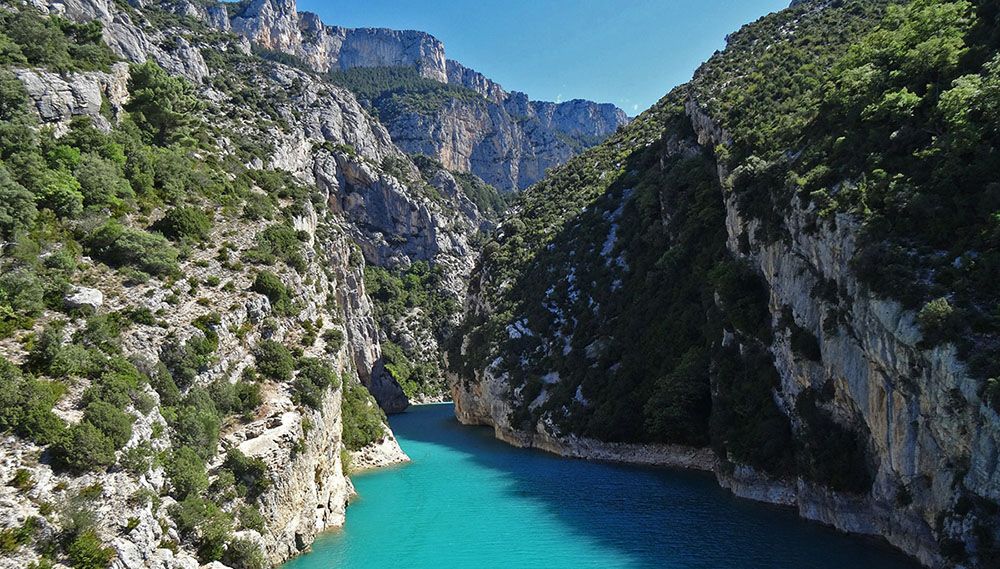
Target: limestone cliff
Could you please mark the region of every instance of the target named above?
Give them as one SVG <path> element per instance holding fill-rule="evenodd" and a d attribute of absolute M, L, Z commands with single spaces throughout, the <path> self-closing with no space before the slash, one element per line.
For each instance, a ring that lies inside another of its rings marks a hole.
<path fill-rule="evenodd" d="M 177 153 L 198 175 L 212 171 L 174 199 L 206 213 L 211 230 L 185 249 L 172 275 L 152 276 L 90 257 L 82 258 L 65 296 L 0 342 L 0 357 L 14 365 L 24 365 L 33 339 L 55 321 L 68 321 L 60 342 L 68 345 L 91 318 L 138 314 L 112 346 L 144 376 L 159 377 L 167 352 L 189 354 L 193 345 L 207 341 L 211 354 L 189 368 L 191 382 L 164 402 L 150 383 L 143 383 L 126 409 L 133 435 L 111 460 L 116 465 L 80 475 L 55 464 L 46 446 L 4 434 L 0 479 L 25 478 L 24 487 L 0 487 L 0 530 L 6 535 L 28 527 L 33 533 L 0 561 L 2 567 L 23 567 L 41 558 L 44 544 L 67 531 L 71 512 L 55 506 L 86 502 L 97 539 L 111 546 L 112 568 L 198 567 L 207 554 L 216 559 L 227 552 L 199 550 L 191 528 L 178 528 L 176 506 L 182 501 L 168 463 L 180 445 L 174 435 L 180 398 L 251 383 L 259 387 L 259 405 L 240 416 L 223 416 L 218 446 L 206 460 L 206 484 L 225 484 L 233 449 L 250 462 L 259 483 L 255 494 L 227 495 L 221 513 L 237 530 L 226 547 L 247 543 L 260 548 L 267 563 L 279 563 L 305 550 L 320 531 L 340 526 L 352 491 L 344 461 L 355 450 L 343 427 L 351 412 L 381 417 L 365 388 L 386 412 L 404 411 L 409 401 L 385 367 L 373 304 L 365 289 L 364 266 L 404 267 L 421 260 L 448 268 L 444 287 L 461 300 L 472 261 L 470 241 L 486 221 L 456 183 L 442 191 L 428 184 L 382 126 L 346 90 L 329 83 L 319 74 L 254 57 L 245 37 L 211 31 L 229 29 L 225 7 L 188 3 L 140 6 L 111 2 L 38 2 L 34 5 L 77 22 L 100 21 L 107 46 L 121 59 L 105 71 L 63 72 L 25 66 L 12 72 L 25 90 L 27 114 L 58 137 L 88 124 L 100 135 L 120 129 L 128 113 L 131 62 L 155 61 L 172 76 L 183 78 L 202 105 L 192 112 L 206 143 Z M 333 370 L 318 393 L 304 395 L 301 369 L 282 382 L 257 376 L 264 345 L 291 348 L 295 360 Z M 406 460 L 387 425 L 367 424 L 371 445 L 353 453 L 352 468 L 366 468 Z M 71 386 L 52 412 L 71 427 L 84 421 L 87 398 L 97 389 L 95 377 L 50 377 Z M 278 225 L 292 234 L 292 264 L 251 258 Z M 117 214 L 120 225 L 143 235 L 178 204 L 159 202 L 141 214 Z M 248 198 L 222 206 L 199 192 L 221 182 L 242 184 Z M 271 273 L 281 286 L 262 295 L 256 282 L 261 273 Z M 4 242 L 4 272 L 15 262 Z M 256 202 L 271 203 L 260 213 L 250 213 Z M 278 9 L 268 13 L 274 23 L 284 17 Z M 213 170 L 222 162 L 233 171 Z M 166 241 L 157 247 L 176 252 Z M 108 211 L 93 212 L 98 222 Z M 279 33 L 267 41 L 285 41 Z"/>
<path fill-rule="evenodd" d="M 210 27 L 239 34 L 258 47 L 296 57 L 308 68 L 321 73 L 345 71 L 357 68 L 412 68 L 423 78 L 465 89 L 479 97 L 449 97 L 432 111 L 425 108 L 404 109 L 402 113 L 382 111 L 382 118 L 397 145 L 408 154 L 426 154 L 439 160 L 450 170 L 473 173 L 501 190 L 524 189 L 542 178 L 547 170 L 602 140 L 629 121 L 625 113 L 613 105 L 578 100 L 556 103 L 531 101 L 522 93 L 510 93 L 483 75 L 446 58 L 444 43 L 424 32 L 370 28 L 353 29 L 324 24 L 316 14 L 298 11 L 294 0 L 252 0 L 228 6 L 229 18 L 223 17 L 226 11 L 217 5 L 170 0 L 162 3 L 170 11 L 195 19 Z"/>

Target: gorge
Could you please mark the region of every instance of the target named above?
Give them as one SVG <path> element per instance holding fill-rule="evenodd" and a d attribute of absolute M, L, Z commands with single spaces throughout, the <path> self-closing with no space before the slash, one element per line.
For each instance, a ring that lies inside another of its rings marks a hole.
<path fill-rule="evenodd" d="M 392 566 L 863 567 L 998 568 L 1000 559 L 1000 5 L 993 0 L 800 0 L 741 28 L 685 82 L 635 118 L 609 103 L 533 101 L 446 57 L 443 42 L 424 32 L 336 26 L 286 0 L 10 0 L 0 4 L 0 568 L 237 569 Z"/>

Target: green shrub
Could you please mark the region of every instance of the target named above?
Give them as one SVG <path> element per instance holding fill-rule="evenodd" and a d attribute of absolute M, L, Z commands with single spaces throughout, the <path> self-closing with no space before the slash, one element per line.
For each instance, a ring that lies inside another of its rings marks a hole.
<path fill-rule="evenodd" d="M 961 324 L 955 310 L 946 298 L 938 298 L 925 304 L 919 312 L 917 318 L 927 343 L 933 345 L 955 339 L 961 330 Z"/>
<path fill-rule="evenodd" d="M 371 443 L 381 439 L 384 434 L 383 424 L 386 420 L 385 415 L 366 388 L 360 385 L 350 385 L 344 390 L 342 411 L 343 419 L 343 442 L 349 450 L 359 450 Z"/>
<path fill-rule="evenodd" d="M 212 360 L 212 355 L 217 346 L 217 337 L 214 341 L 209 336 L 196 334 L 183 343 L 176 339 L 172 339 L 165 343 L 161 349 L 159 358 L 169 372 L 176 387 L 184 390 L 191 385 L 198 374 L 206 369 Z M 169 391 L 169 386 L 163 386 Z"/>
<path fill-rule="evenodd" d="M 115 58 L 102 38 L 102 27 L 99 21 L 75 23 L 58 16 L 44 16 L 32 6 L 23 6 L 18 9 L 0 14 L 0 36 L 9 42 L 5 47 L 6 55 L 14 63 L 28 64 L 32 67 L 43 67 L 59 72 L 98 70 L 107 70 Z"/>
<path fill-rule="evenodd" d="M 189 496 L 198 496 L 209 487 L 209 481 L 205 471 L 205 465 L 201 457 L 192 448 L 185 446 L 181 446 L 172 453 L 169 460 L 164 464 L 167 476 L 170 481 L 173 495 L 179 500 L 183 500 Z"/>
<path fill-rule="evenodd" d="M 114 220 L 109 220 L 99 227 L 86 238 L 85 243 L 91 254 L 108 264 L 115 267 L 131 266 L 154 275 L 176 274 L 178 270 L 177 261 L 178 253 L 163 236 L 124 226 Z"/>
<path fill-rule="evenodd" d="M 135 195 L 129 183 L 124 178 L 119 165 L 114 162 L 91 153 L 86 153 L 82 158 L 74 171 L 74 175 L 79 184 L 84 206 L 108 207 L 121 211 L 125 206 L 125 200 L 133 199 Z"/>
<path fill-rule="evenodd" d="M 258 408 L 262 402 L 259 385 L 255 383 L 242 382 L 232 383 L 222 378 L 209 386 L 209 391 L 218 411 L 224 414 L 237 414 L 246 415 L 250 414 Z"/>
<path fill-rule="evenodd" d="M 215 454 L 217 450 L 222 418 L 210 396 L 204 389 L 194 388 L 189 393 L 181 405 L 177 407 L 175 419 L 171 422 L 174 432 L 174 439 L 177 444 L 190 446 L 204 460 L 210 460 Z"/>
<path fill-rule="evenodd" d="M 292 226 L 286 223 L 279 223 L 268 227 L 258 235 L 254 247 L 244 253 L 244 258 L 249 262 L 263 264 L 272 264 L 279 260 L 283 261 L 299 272 L 303 272 L 306 266 L 304 257 L 302 256 L 300 235 Z"/>
<path fill-rule="evenodd" d="M 89 422 L 102 432 L 112 443 L 116 449 L 122 448 L 131 437 L 134 418 L 120 408 L 103 401 L 95 401 L 87 405 L 84 414 L 84 421 Z"/>
<path fill-rule="evenodd" d="M 227 452 L 223 467 L 231 471 L 240 489 L 240 494 L 245 495 L 251 500 L 255 500 L 272 485 L 269 477 L 266 464 L 259 458 L 248 457 L 238 449 L 234 448 Z"/>
<path fill-rule="evenodd" d="M 254 542 L 248 539 L 238 538 L 230 542 L 227 547 L 223 558 L 223 562 L 234 569 L 266 569 L 269 565 L 265 559 L 260 547 Z"/>
<path fill-rule="evenodd" d="M 265 519 L 256 507 L 249 505 L 244 505 L 239 508 L 238 513 L 239 524 L 242 529 L 251 529 L 263 533 L 266 523 Z"/>
<path fill-rule="evenodd" d="M 165 146 L 171 143 L 183 141 L 189 137 L 197 118 L 196 114 L 201 106 L 192 85 L 183 79 L 171 76 L 153 61 L 149 60 L 141 64 L 133 64 L 130 69 L 129 89 L 130 97 L 126 109 L 147 140 L 159 146 Z"/>
<path fill-rule="evenodd" d="M 299 361 L 299 370 L 293 383 L 294 393 L 294 398 L 297 404 L 305 405 L 314 409 L 320 408 L 323 397 L 330 387 L 337 388 L 340 384 L 340 380 L 336 373 L 329 364 L 316 358 L 304 358 Z"/>
<path fill-rule="evenodd" d="M 289 350 L 279 343 L 272 340 L 263 340 L 257 347 L 254 353 L 256 361 L 257 371 L 266 378 L 275 381 L 282 382 L 291 381 L 295 365 L 295 361 Z"/>
<path fill-rule="evenodd" d="M 60 217 L 73 218 L 82 214 L 84 197 L 81 191 L 80 183 L 68 172 L 61 170 L 49 170 L 44 172 L 38 182 L 38 190 L 37 197 L 39 206 L 50 210 Z"/>
<path fill-rule="evenodd" d="M 13 242 L 14 238 L 32 226 L 37 215 L 34 196 L 30 191 L 13 179 L 6 167 L 0 164 L 0 239 Z M 0 101 L 0 114 L 2 114 L 3 101 Z M 0 75 L 0 82 L 5 79 Z M 8 72 L 0 70 L 0 74 Z M 20 85 L 20 81 L 14 80 Z"/>
<path fill-rule="evenodd" d="M 42 382 L 24 375 L 15 365 L 0 356 L 0 431 L 10 431 L 43 445 L 52 443 L 60 439 L 65 428 L 65 423 L 52 412 L 52 408 L 65 390 L 64 386 Z"/>
<path fill-rule="evenodd" d="M 343 345 L 345 339 L 343 331 L 338 328 L 332 328 L 323 332 L 322 337 L 326 342 L 326 351 L 329 353 L 337 353 Z"/>
<path fill-rule="evenodd" d="M 15 473 L 14 477 L 8 482 L 8 485 L 21 490 L 26 490 L 31 488 L 34 486 L 34 482 L 29 471 L 23 468 L 19 468 Z"/>
<path fill-rule="evenodd" d="M 117 554 L 113 548 L 104 545 L 94 529 L 89 529 L 77 535 L 69 544 L 66 549 L 66 553 L 74 569 L 102 569 L 108 567 Z"/>
<path fill-rule="evenodd" d="M 210 218 L 199 208 L 183 206 L 170 209 L 161 220 L 154 224 L 152 228 L 172 240 L 177 241 L 190 240 L 188 241 L 202 242 L 209 237 L 212 225 Z"/>
<path fill-rule="evenodd" d="M 288 290 L 277 275 L 269 271 L 261 271 L 256 276 L 251 288 L 252 291 L 262 294 L 268 297 L 273 310 L 278 314 L 283 315 L 291 315 L 295 312 L 293 304 Z"/>
<path fill-rule="evenodd" d="M 169 511 L 172 518 L 176 521 L 178 530 L 183 538 L 191 543 L 196 547 L 199 560 L 203 563 L 208 563 L 212 561 L 221 560 L 225 551 L 225 546 L 230 536 L 232 529 L 232 518 L 216 504 L 209 500 L 196 496 L 190 496 L 171 507 Z"/>
<path fill-rule="evenodd" d="M 85 421 L 72 426 L 67 431 L 53 447 L 53 453 L 58 465 L 79 473 L 106 468 L 115 463 L 115 447 L 113 441 L 92 424 Z"/>

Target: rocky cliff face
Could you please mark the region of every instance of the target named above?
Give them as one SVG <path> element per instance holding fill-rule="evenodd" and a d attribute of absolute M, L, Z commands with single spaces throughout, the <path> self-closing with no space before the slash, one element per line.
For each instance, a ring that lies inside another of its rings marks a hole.
<path fill-rule="evenodd" d="M 526 188 L 542 179 L 548 170 L 563 163 L 583 150 L 604 139 L 629 121 L 625 113 L 613 105 L 580 100 L 557 103 L 530 101 L 524 93 L 507 93 L 499 86 L 478 73 L 451 63 L 449 79 L 481 94 L 483 98 L 452 98 L 431 114 L 422 110 L 405 111 L 389 116 L 387 124 L 394 141 L 409 154 L 423 154 L 436 157 L 449 169 L 461 172 L 471 172 L 493 186 L 506 191 Z"/>
<path fill-rule="evenodd" d="M 171 74 L 188 79 L 205 105 L 199 117 L 222 133 L 211 145 L 212 156 L 196 152 L 196 159 L 245 159 L 248 172 L 287 172 L 293 179 L 284 184 L 310 188 L 307 200 L 298 202 L 289 222 L 297 233 L 304 261 L 299 270 L 272 268 L 295 304 L 294 315 L 275 308 L 267 296 L 250 291 L 257 269 L 234 261 L 250 252 L 268 223 L 219 213 L 205 246 L 192 249 L 178 269 L 198 291 L 155 278 L 137 284 L 99 261 L 84 259 L 85 275 L 66 303 L 83 312 L 71 316 L 70 333 L 83 325 L 82 315 L 138 310 L 157 315 L 154 322 L 129 327 L 120 340 L 123 355 L 141 362 L 156 362 L 168 342 L 185 342 L 208 333 L 194 323 L 219 316 L 210 329 L 218 341 L 209 365 L 195 376 L 191 389 L 221 382 L 238 384 L 255 365 L 257 349 L 266 340 L 292 347 L 333 367 L 342 386 L 324 390 L 316 404 L 304 405 L 292 382 L 261 382 L 262 403 L 252 415 L 224 422 L 218 452 L 208 463 L 213 481 L 230 448 L 265 464 L 266 490 L 253 502 L 263 520 L 259 527 L 239 529 L 234 536 L 258 545 L 269 563 L 279 563 L 305 550 L 319 532 L 343 524 L 345 507 L 353 491 L 345 469 L 344 392 L 363 384 L 386 412 L 402 412 L 409 404 L 399 385 L 385 369 L 373 304 L 365 289 L 365 264 L 397 269 L 421 260 L 447 267 L 445 287 L 461 300 L 472 261 L 470 241 L 486 222 L 453 178 L 430 186 L 381 125 L 345 90 L 310 72 L 254 58 L 245 38 L 204 31 L 234 29 L 279 50 L 308 30 L 280 28 L 289 11 L 262 1 L 242 8 L 258 11 L 253 18 L 230 17 L 222 6 L 183 2 L 165 3 L 170 12 L 109 2 L 35 2 L 39 8 L 81 22 L 100 20 L 106 42 L 123 61 L 109 71 L 61 74 L 33 68 L 16 69 L 37 120 L 63 134 L 74 116 L 88 116 L 97 128 L 108 132 L 120 121 L 128 100 L 129 62 L 156 61 Z M 5 435 L 0 479 L 9 480 L 23 470 L 32 482 L 30 491 L 4 486 L 0 490 L 0 529 L 12 531 L 36 517 L 42 522 L 36 539 L 49 539 L 64 529 L 65 517 L 50 510 L 82 493 L 94 501 L 97 536 L 114 549 L 113 568 L 198 568 L 197 554 L 174 520 L 171 483 L 161 462 L 136 474 L 123 469 L 80 475 L 54 469 L 42 446 Z M 167 406 L 148 385 L 143 388 L 152 410 L 127 409 L 135 420 L 132 437 L 119 456 L 141 446 L 171 457 Z M 408 33 L 380 39 L 380 30 L 340 35 L 344 65 L 377 60 L 378 64 L 403 64 L 412 51 L 393 52 Z M 351 468 L 371 468 L 407 459 L 384 424 L 384 435 L 354 455 Z M 56 413 L 71 425 L 81 421 L 85 380 L 58 403 Z M 34 547 L 22 547 L 0 562 L 0 566 L 23 567 L 40 558 Z M 27 350 L 15 337 L 0 342 L 0 356 L 22 364 Z M 45 323 L 65 316 L 49 310 L 17 338 L 40 332 Z M 236 496 L 224 506 L 235 518 L 249 498 Z M 268 104 L 247 104 L 246 93 L 259 93 Z M 432 49 L 435 42 L 415 42 L 414 51 Z M 366 54 L 366 41 L 388 45 Z M 148 225 L 146 217 L 124 223 Z M 326 30 L 328 40 L 344 31 Z M 154 220 L 164 213 L 158 209 L 149 213 Z M 260 187 L 249 190 L 267 198 Z M 281 197 L 280 207 L 294 205 Z"/>
<path fill-rule="evenodd" d="M 174 13 L 189 16 L 219 30 L 236 32 L 262 48 L 295 56 L 311 69 L 320 72 L 344 71 L 361 67 L 414 68 L 420 76 L 444 84 L 463 87 L 481 96 L 473 99 L 450 98 L 432 112 L 424 108 L 383 117 L 395 143 L 406 153 L 434 156 L 450 170 L 473 173 L 501 190 L 523 189 L 541 179 L 546 171 L 601 140 L 629 121 L 625 113 L 613 105 L 577 100 L 561 103 L 532 102 L 522 93 L 510 93 L 481 74 L 445 57 L 444 44 L 424 32 L 369 28 L 355 29 L 325 25 L 316 14 L 297 11 L 295 0 L 256 0 L 231 7 L 228 20 L 221 6 L 170 1 L 163 4 Z M 140 52 L 139 48 L 129 45 L 124 53 Z"/>

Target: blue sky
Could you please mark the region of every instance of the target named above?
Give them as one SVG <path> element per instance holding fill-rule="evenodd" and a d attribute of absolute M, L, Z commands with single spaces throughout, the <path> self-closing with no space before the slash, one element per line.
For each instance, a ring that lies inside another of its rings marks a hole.
<path fill-rule="evenodd" d="M 501 83 L 506 89 L 526 92 L 534 99 L 555 101 L 579 98 L 615 103 L 632 115 L 646 109 L 673 87 L 688 80 L 698 65 L 723 46 L 725 35 L 765 14 L 787 7 L 791 0 L 429 0 L 298 0 L 298 9 L 319 13 L 327 24 L 351 27 L 384 27 L 427 31 L 444 42 L 449 56 Z"/>

